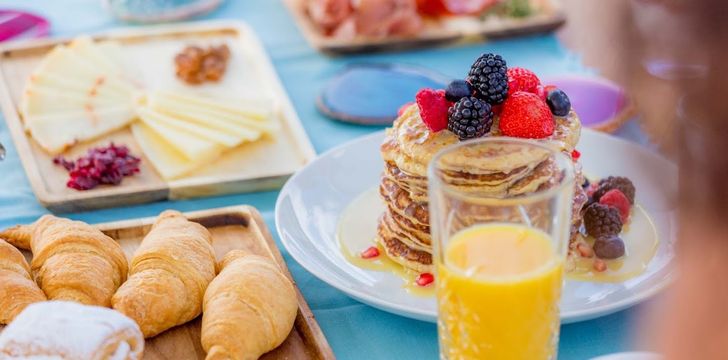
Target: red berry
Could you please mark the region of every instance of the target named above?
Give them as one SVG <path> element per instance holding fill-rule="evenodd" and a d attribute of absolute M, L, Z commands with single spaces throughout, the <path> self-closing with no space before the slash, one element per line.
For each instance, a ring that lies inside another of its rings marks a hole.
<path fill-rule="evenodd" d="M 538 139 L 547 137 L 553 134 L 555 125 L 550 109 L 537 95 L 525 92 L 516 92 L 508 97 L 503 105 L 503 109 L 500 116 L 499 129 L 503 135 L 513 137 Z"/>
<path fill-rule="evenodd" d="M 578 161 L 580 159 L 581 155 L 581 154 L 578 150 L 574 149 L 571 154 L 573 161 Z"/>
<path fill-rule="evenodd" d="M 518 67 L 512 67 L 507 69 L 508 81 L 508 94 L 511 95 L 516 92 L 523 91 L 533 93 L 537 93 L 538 86 L 540 85 L 540 81 L 535 73 L 527 69 Z"/>
<path fill-rule="evenodd" d="M 420 286 L 424 287 L 429 285 L 434 282 L 434 275 L 430 273 L 423 273 L 419 275 L 418 275 L 415 281 L 418 286 Z"/>
<path fill-rule="evenodd" d="M 365 259 L 369 259 L 378 257 L 380 254 L 380 252 L 378 248 L 374 246 L 372 246 L 361 252 L 361 257 Z"/>
<path fill-rule="evenodd" d="M 618 189 L 612 189 L 600 197 L 599 203 L 605 205 L 616 208 L 619 211 L 621 220 L 623 224 L 626 224 L 629 218 L 631 206 L 629 200 L 623 192 Z"/>
<path fill-rule="evenodd" d="M 414 104 L 414 102 L 407 102 L 400 107 L 397 112 L 397 116 L 401 116 L 410 106 Z"/>
<path fill-rule="evenodd" d="M 448 118 L 448 110 L 452 104 L 445 99 L 445 90 L 435 90 L 427 88 L 419 91 L 416 95 L 416 102 L 419 108 L 421 118 L 428 128 L 434 132 L 438 132 L 447 128 Z"/>
<path fill-rule="evenodd" d="M 500 115 L 501 111 L 502 113 L 503 106 L 502 104 L 499 104 L 495 105 L 491 105 L 491 109 L 494 114 L 496 115 Z"/>

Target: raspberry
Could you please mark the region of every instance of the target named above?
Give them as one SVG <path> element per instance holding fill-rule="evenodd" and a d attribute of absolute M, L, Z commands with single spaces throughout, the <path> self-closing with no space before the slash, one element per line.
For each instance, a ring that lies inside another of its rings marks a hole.
<path fill-rule="evenodd" d="M 620 233 L 622 229 L 622 224 L 619 212 L 617 209 L 599 203 L 595 203 L 588 206 L 584 214 L 584 223 L 587 233 L 597 239 L 612 235 L 616 235 Z"/>
<path fill-rule="evenodd" d="M 508 80 L 508 92 L 509 96 L 516 92 L 521 91 L 532 93 L 537 93 L 538 88 L 540 85 L 540 81 L 534 72 L 528 69 L 517 67 L 508 68 L 507 72 Z"/>
<path fill-rule="evenodd" d="M 600 197 L 599 202 L 601 204 L 616 208 L 619 211 L 621 220 L 623 224 L 627 223 L 630 213 L 630 203 L 627 197 L 617 188 L 610 190 Z"/>
<path fill-rule="evenodd" d="M 599 201 L 604 194 L 610 190 L 614 189 L 618 189 L 626 196 L 630 203 L 630 204 L 634 204 L 636 192 L 635 186 L 633 184 L 628 178 L 624 177 L 619 177 L 609 176 L 599 182 L 597 190 L 594 192 L 593 196 L 596 201 Z"/>
<path fill-rule="evenodd" d="M 578 161 L 580 159 L 581 155 L 581 154 L 578 150 L 574 149 L 571 153 L 571 154 L 573 161 Z"/>
<path fill-rule="evenodd" d="M 447 128 L 448 118 L 448 110 L 452 104 L 445 99 L 445 90 L 435 90 L 427 88 L 419 91 L 416 96 L 416 102 L 419 108 L 420 116 L 427 127 L 434 132 L 438 132 Z"/>
<path fill-rule="evenodd" d="M 503 135 L 513 137 L 538 139 L 547 137 L 553 134 L 555 125 L 551 112 L 546 104 L 535 94 L 524 92 L 516 92 L 508 98 L 504 104 L 502 112 L 500 116 L 499 129 Z"/>

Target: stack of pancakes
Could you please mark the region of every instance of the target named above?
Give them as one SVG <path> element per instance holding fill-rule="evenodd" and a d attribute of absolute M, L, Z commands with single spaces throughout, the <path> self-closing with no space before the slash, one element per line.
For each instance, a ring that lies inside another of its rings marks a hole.
<path fill-rule="evenodd" d="M 382 156 L 385 163 L 380 185 L 380 195 L 387 207 L 379 222 L 377 232 L 377 241 L 382 247 L 388 257 L 407 268 L 419 272 L 432 272 L 432 240 L 430 234 L 427 187 L 427 167 L 433 156 L 440 150 L 459 141 L 456 135 L 448 131 L 431 132 L 421 120 L 417 105 L 409 106 L 387 131 L 385 140 L 381 147 Z M 448 171 L 441 173 L 448 183 L 464 190 L 497 196 L 526 194 L 536 191 L 554 181 L 558 172 L 550 157 L 545 152 L 535 153 L 502 153 L 496 158 L 479 154 L 466 154 L 448 159 Z M 582 125 L 573 111 L 565 117 L 555 117 L 556 129 L 548 140 L 570 155 L 578 142 Z M 581 208 L 586 200 L 581 185 L 581 173 L 577 170 L 577 177 L 572 224 L 572 234 L 576 234 L 581 224 Z M 497 118 L 489 136 L 499 136 Z M 478 213 L 478 221 L 486 221 L 487 214 Z M 484 167 L 472 165 L 482 158 Z M 476 173 L 471 172 L 474 168 L 488 170 Z M 472 223 L 474 219 L 463 219 L 463 222 Z M 533 221 L 538 221 L 538 214 L 533 214 Z"/>

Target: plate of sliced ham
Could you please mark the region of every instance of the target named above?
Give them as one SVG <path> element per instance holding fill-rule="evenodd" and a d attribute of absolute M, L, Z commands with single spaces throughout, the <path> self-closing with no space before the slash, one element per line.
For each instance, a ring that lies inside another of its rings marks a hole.
<path fill-rule="evenodd" d="M 350 53 L 401 49 L 459 42 L 474 42 L 492 38 L 513 36 L 554 30 L 565 22 L 565 17 L 557 2 L 552 0 L 284 0 L 309 42 L 320 51 L 331 53 Z"/>

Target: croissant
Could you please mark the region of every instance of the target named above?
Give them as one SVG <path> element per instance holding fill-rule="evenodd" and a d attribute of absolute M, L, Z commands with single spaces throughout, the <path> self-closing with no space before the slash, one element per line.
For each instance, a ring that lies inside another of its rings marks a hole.
<path fill-rule="evenodd" d="M 111 297 L 127 276 L 128 264 L 122 249 L 118 243 L 95 228 L 85 223 L 56 217 L 51 215 L 45 215 L 31 225 L 22 225 L 0 232 L 0 236 L 15 246 L 31 250 L 33 254 L 31 269 L 34 279 L 49 299 L 75 301 L 89 305 L 110 306 Z"/>
<path fill-rule="evenodd" d="M 49 301 L 29 305 L 0 335 L 0 359 L 69 359 L 100 360 L 104 359 L 129 360 L 141 359 L 144 346 L 144 340 L 138 326 L 129 318 L 113 310 L 96 306 L 88 306 L 66 301 Z"/>
<path fill-rule="evenodd" d="M 30 276 L 30 269 L 28 264 L 21 252 L 0 238 L 0 324 L 7 324 L 29 304 L 46 300 L 46 296 Z"/>
<path fill-rule="evenodd" d="M 297 313 L 297 296 L 292 283 L 280 270 L 278 266 L 266 258 L 247 254 L 240 250 L 233 250 L 224 257 L 220 265 L 221 269 L 220 273 L 212 282 L 205 293 L 201 334 L 202 345 L 207 352 L 207 359 L 256 359 L 265 353 L 278 347 L 288 336 L 293 326 Z"/>
<path fill-rule="evenodd" d="M 152 337 L 170 328 L 190 321 L 201 313 L 203 296 L 208 285 L 215 275 L 215 257 L 211 243 L 211 235 L 205 227 L 189 221 L 179 212 L 167 210 L 161 214 L 135 253 L 132 260 L 129 279 L 118 290 L 112 299 L 112 307 L 134 319 L 139 325 L 145 337 Z"/>

